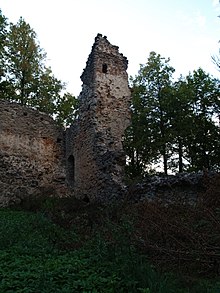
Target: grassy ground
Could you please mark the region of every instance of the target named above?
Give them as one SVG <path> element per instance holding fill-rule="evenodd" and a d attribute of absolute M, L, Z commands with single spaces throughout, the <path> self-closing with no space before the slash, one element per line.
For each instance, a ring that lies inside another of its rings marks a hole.
<path fill-rule="evenodd" d="M 175 283 L 173 279 L 168 276 L 161 276 L 154 271 L 148 264 L 147 260 L 136 254 L 134 250 L 127 242 L 119 243 L 113 245 L 104 240 L 99 233 L 87 242 L 83 239 L 78 239 L 75 232 L 65 230 L 55 225 L 40 214 L 36 214 L 24 212 L 2 210 L 0 213 L 1 220 L 0 257 L 0 292 L 99 292 L 175 292 Z M 79 241 L 80 247 L 74 249 Z M 72 244 L 72 248 L 66 249 Z"/>
<path fill-rule="evenodd" d="M 157 203 L 133 204 L 126 202 L 122 204 L 105 207 L 93 204 L 88 204 L 72 199 L 57 199 L 41 197 L 37 199 L 29 199 L 23 202 L 18 208 L 0 210 L 0 292 L 32 292 L 36 293 L 67 292 L 107 292 L 182 293 L 186 292 L 195 293 L 220 293 L 219 275 L 220 251 L 220 214 L 219 177 L 207 185 L 207 192 L 196 207 L 192 207 L 176 203 L 169 207 L 165 207 Z"/>

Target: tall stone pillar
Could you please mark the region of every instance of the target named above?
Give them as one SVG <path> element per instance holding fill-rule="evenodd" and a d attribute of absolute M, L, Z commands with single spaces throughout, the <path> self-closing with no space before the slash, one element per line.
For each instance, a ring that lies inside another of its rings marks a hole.
<path fill-rule="evenodd" d="M 130 103 L 131 95 L 128 83 L 128 76 L 126 71 L 128 62 L 126 57 L 119 53 L 118 47 L 110 44 L 106 37 L 98 34 L 96 38 L 81 78 L 83 83 L 82 90 L 79 99 L 79 117 L 70 128 L 67 135 L 68 139 L 67 149 L 68 183 L 73 189 L 76 197 L 105 202 L 121 196 L 123 192 L 123 182 L 125 159 L 122 143 L 124 133 L 130 122 Z"/>

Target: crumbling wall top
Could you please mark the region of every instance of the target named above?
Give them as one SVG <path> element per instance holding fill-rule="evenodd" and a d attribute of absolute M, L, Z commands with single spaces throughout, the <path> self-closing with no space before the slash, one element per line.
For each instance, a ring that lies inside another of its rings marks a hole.
<path fill-rule="evenodd" d="M 96 73 L 103 73 L 115 75 L 122 75 L 126 72 L 128 65 L 128 61 L 126 57 L 121 53 L 119 53 L 119 47 L 111 44 L 108 40 L 106 36 L 102 36 L 102 34 L 97 34 L 95 41 L 92 47 L 92 50 L 90 54 L 86 63 L 86 67 L 81 75 L 81 79 L 84 85 L 93 85 L 96 75 Z"/>

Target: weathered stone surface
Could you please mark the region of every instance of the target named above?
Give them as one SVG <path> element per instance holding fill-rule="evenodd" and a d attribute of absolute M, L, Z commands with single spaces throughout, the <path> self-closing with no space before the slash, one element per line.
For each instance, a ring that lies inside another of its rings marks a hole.
<path fill-rule="evenodd" d="M 131 186 L 128 191 L 128 199 L 135 202 L 144 201 L 158 201 L 164 204 L 169 204 L 177 202 L 181 202 L 185 204 L 189 204 L 194 205 L 205 191 L 207 187 L 207 183 L 210 179 L 216 175 L 216 173 L 208 172 L 210 173 L 197 172 L 199 173 L 183 173 L 174 175 L 164 176 L 150 176 L 143 179 L 141 183 L 138 183 Z"/>
<path fill-rule="evenodd" d="M 128 86 L 127 65 L 127 59 L 118 51 L 118 47 L 111 45 L 107 39 L 98 33 L 88 59 L 86 67 L 81 77 L 83 83 L 83 87 L 79 99 L 80 99 L 79 118 L 71 127 L 68 131 L 67 136 L 67 159 L 70 163 L 68 170 L 68 181 L 74 192 L 77 197 L 105 201 L 120 197 L 123 190 L 123 170 L 125 162 L 125 156 L 123 151 L 122 142 L 125 129 L 129 126 L 130 118 L 130 110 L 129 110 L 131 94 Z"/>
<path fill-rule="evenodd" d="M 14 103 L 10 103 L 0 99 L 0 206 L 5 206 L 12 202 L 17 201 L 28 195 L 33 194 L 45 189 L 50 190 L 51 195 L 63 189 L 65 181 L 65 152 L 64 154 L 65 139 L 63 130 L 57 127 L 53 119 L 44 114 L 32 109 Z"/>
<path fill-rule="evenodd" d="M 120 197 L 124 189 L 123 180 L 125 157 L 122 146 L 122 141 L 125 130 L 129 124 L 130 118 L 130 90 L 128 86 L 127 65 L 127 59 L 118 52 L 118 47 L 111 45 L 107 39 L 99 34 L 96 38 L 85 69 L 81 77 L 83 86 L 80 98 L 79 117 L 66 132 L 62 129 L 56 126 L 55 122 L 47 115 L 15 103 L 0 100 L 0 206 L 5 206 L 13 202 L 17 202 L 28 195 L 42 194 L 64 196 L 70 192 L 77 197 L 89 200 L 98 200 L 107 202 L 112 199 Z"/>

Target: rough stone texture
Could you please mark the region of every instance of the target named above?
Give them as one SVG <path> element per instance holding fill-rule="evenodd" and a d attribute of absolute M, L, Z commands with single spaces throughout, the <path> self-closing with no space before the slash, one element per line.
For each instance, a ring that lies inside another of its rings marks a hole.
<path fill-rule="evenodd" d="M 160 202 L 166 205 L 177 202 L 180 202 L 184 204 L 189 204 L 193 205 L 197 203 L 202 194 L 206 191 L 207 187 L 207 182 L 217 174 L 211 172 L 207 173 L 199 172 L 197 173 L 183 173 L 174 175 L 164 176 L 151 176 L 147 177 L 140 182 L 129 187 L 128 194 L 128 199 L 135 202 L 146 201 L 155 201 Z"/>
<path fill-rule="evenodd" d="M 10 103 L 0 99 L 0 206 L 5 206 L 13 202 L 17 202 L 23 197 L 41 192 L 45 192 L 49 195 L 53 195 L 56 193 L 61 193 L 65 188 L 65 155 L 64 153 L 65 139 L 63 130 L 57 127 L 53 119 L 44 114 L 32 109 L 14 103 Z"/>
<path fill-rule="evenodd" d="M 129 126 L 130 118 L 130 110 L 129 110 L 131 94 L 128 86 L 127 65 L 127 59 L 118 51 L 118 47 L 111 45 L 107 39 L 98 33 L 96 38 L 83 73 L 81 77 L 83 84 L 82 91 L 79 98 L 80 100 L 79 115 L 78 119 L 67 132 L 67 176 L 69 184 L 73 189 L 76 197 L 94 200 L 106 201 L 120 197 L 123 191 L 123 174 L 125 162 L 125 155 L 123 151 L 122 142 L 125 129 Z"/>
<path fill-rule="evenodd" d="M 114 198 L 119 198 L 124 190 L 123 180 L 125 157 L 122 146 L 122 142 L 124 131 L 128 127 L 130 119 L 130 90 L 128 86 L 128 77 L 126 71 L 128 62 L 126 58 L 118 52 L 118 47 L 111 45 L 107 39 L 98 33 L 88 59 L 86 67 L 81 77 L 83 86 L 80 98 L 79 117 L 66 132 L 56 126 L 52 118 L 35 110 L 2 100 L 0 100 L 0 206 L 6 206 L 11 203 L 16 202 L 29 195 L 36 195 L 40 194 L 64 196 L 71 191 L 76 197 L 91 200 L 99 200 L 106 202 Z"/>

